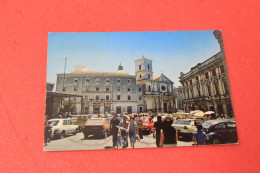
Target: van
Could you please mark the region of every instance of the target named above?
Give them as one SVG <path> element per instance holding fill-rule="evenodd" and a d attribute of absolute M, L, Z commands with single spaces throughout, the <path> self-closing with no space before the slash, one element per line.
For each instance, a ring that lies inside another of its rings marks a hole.
<path fill-rule="evenodd" d="M 77 118 L 75 125 L 78 125 L 78 130 L 81 131 L 83 126 L 84 126 L 88 119 L 89 119 L 89 115 L 78 115 Z"/>

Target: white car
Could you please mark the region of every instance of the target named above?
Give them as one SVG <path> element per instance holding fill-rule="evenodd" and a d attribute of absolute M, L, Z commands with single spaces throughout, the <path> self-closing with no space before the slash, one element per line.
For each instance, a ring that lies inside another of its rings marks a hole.
<path fill-rule="evenodd" d="M 77 131 L 77 125 L 73 125 L 71 120 L 69 119 L 51 119 L 47 121 L 50 122 L 51 122 L 53 128 L 52 129 L 52 135 L 53 137 L 57 137 L 61 139 L 65 136 L 69 134 L 71 134 L 76 135 Z"/>
<path fill-rule="evenodd" d="M 180 119 L 178 120 L 171 125 L 177 130 L 178 134 L 178 136 L 187 137 L 185 138 L 192 139 L 193 134 L 196 129 L 197 129 L 195 125 L 195 119 Z"/>

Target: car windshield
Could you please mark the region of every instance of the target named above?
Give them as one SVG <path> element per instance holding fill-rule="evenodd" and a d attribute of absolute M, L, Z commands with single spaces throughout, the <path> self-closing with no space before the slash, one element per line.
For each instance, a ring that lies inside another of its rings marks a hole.
<path fill-rule="evenodd" d="M 191 124 L 191 120 L 178 120 L 174 123 L 176 124 L 189 125 Z"/>
<path fill-rule="evenodd" d="M 147 118 L 144 118 L 142 119 L 143 123 L 147 123 Z"/>
<path fill-rule="evenodd" d="M 135 121 L 139 121 L 140 118 L 135 118 Z"/>
<path fill-rule="evenodd" d="M 100 119 L 90 119 L 87 121 L 87 125 L 102 125 L 102 120 Z"/>
<path fill-rule="evenodd" d="M 58 126 L 57 125 L 59 122 L 59 120 L 53 120 L 51 121 L 47 121 L 52 123 L 51 124 L 54 126 Z"/>

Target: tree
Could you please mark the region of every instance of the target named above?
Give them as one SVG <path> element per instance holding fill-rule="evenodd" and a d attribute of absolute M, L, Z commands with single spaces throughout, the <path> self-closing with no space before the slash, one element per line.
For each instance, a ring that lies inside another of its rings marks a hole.
<path fill-rule="evenodd" d="M 69 101 L 70 100 L 64 100 L 61 107 L 60 106 L 59 112 L 65 114 L 63 113 L 68 113 L 69 111 L 69 106 L 70 104 L 70 114 L 72 114 L 76 112 L 76 102 L 72 100 L 71 99 L 69 104 Z"/>

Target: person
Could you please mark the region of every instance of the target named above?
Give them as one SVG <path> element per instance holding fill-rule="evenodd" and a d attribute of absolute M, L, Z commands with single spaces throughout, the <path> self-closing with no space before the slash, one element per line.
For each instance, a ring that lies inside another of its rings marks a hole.
<path fill-rule="evenodd" d="M 131 146 L 133 148 L 135 148 L 134 143 L 135 145 L 136 140 L 136 136 L 138 132 L 137 124 L 135 124 L 134 119 L 132 116 L 130 119 L 130 123 L 129 123 L 127 132 L 128 132 L 130 140 Z"/>
<path fill-rule="evenodd" d="M 208 140 L 208 138 L 206 134 L 206 133 L 201 130 L 202 129 L 202 125 L 198 125 L 197 128 L 197 130 L 194 134 L 194 145 L 204 145 L 206 144 L 206 140 Z"/>
<path fill-rule="evenodd" d="M 153 136 L 154 139 L 155 137 L 155 132 L 156 134 L 156 143 L 157 147 L 160 147 L 160 140 L 162 125 L 163 125 L 162 122 L 161 116 L 157 116 L 157 122 L 154 123 Z"/>
<path fill-rule="evenodd" d="M 47 145 L 50 141 L 51 140 L 52 128 L 53 127 L 51 121 L 47 121 L 45 124 L 45 127 L 44 138 L 45 136 L 44 140 L 44 144 Z"/>
<path fill-rule="evenodd" d="M 160 145 L 161 147 L 165 147 L 176 146 L 177 144 L 178 138 L 178 134 L 175 128 L 171 126 L 173 122 L 173 118 L 169 116 L 168 116 L 164 118 L 163 126 L 161 132 Z"/>
<path fill-rule="evenodd" d="M 125 115 L 123 118 L 123 121 L 119 123 L 119 126 L 124 128 L 127 129 L 129 124 L 128 122 L 127 124 L 127 120 L 126 122 L 127 118 Z M 121 130 L 121 135 L 125 137 L 126 137 L 126 143 L 127 141 L 126 146 L 127 148 L 128 146 L 128 136 L 127 131 Z"/>
<path fill-rule="evenodd" d="M 117 113 L 113 114 L 113 118 L 110 122 L 110 128 L 112 136 L 113 145 L 114 149 L 117 145 L 117 139 L 118 141 L 117 137 L 118 133 L 118 128 L 115 126 L 118 126 L 120 122 L 117 118 L 117 114 L 115 114 Z"/>
<path fill-rule="evenodd" d="M 139 130 L 138 135 L 139 133 L 139 138 L 142 139 L 143 139 L 143 132 L 142 134 L 143 123 L 141 114 L 139 114 L 138 118 L 139 116 L 139 118 L 137 122 L 138 132 Z"/>

